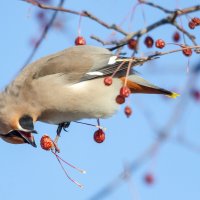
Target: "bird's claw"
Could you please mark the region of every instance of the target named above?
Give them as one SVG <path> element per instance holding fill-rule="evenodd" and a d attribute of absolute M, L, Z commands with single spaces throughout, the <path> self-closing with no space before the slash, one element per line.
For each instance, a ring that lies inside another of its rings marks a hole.
<path fill-rule="evenodd" d="M 59 124 L 57 130 L 57 134 L 54 141 L 53 141 L 55 153 L 60 153 L 60 150 L 58 146 L 58 140 L 59 140 L 62 129 L 67 132 L 67 128 L 69 127 L 70 123 L 71 122 L 67 122 Z"/>

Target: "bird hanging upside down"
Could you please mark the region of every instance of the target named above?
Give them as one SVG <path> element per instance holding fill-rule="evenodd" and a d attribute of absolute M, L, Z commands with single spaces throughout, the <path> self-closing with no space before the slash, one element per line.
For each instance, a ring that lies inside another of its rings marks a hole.
<path fill-rule="evenodd" d="M 126 83 L 132 93 L 163 94 L 172 97 L 176 97 L 176 93 L 160 88 L 152 84 L 140 77 L 132 70 L 126 75 L 128 67 L 138 66 L 149 60 L 149 58 L 132 58 L 128 59 L 115 57 L 108 49 L 85 45 L 83 46 L 75 46 L 49 56 L 40 59 L 25 67 L 11 84 L 6 87 L 4 91 L 0 94 L 0 137 L 7 142 L 15 144 L 19 144 L 28 143 L 36 147 L 33 134 L 38 132 L 33 128 L 36 121 L 59 125 L 58 136 L 63 125 L 69 125 L 70 122 L 86 118 L 107 118 L 112 116 L 118 110 L 119 106 L 115 99 L 119 92 L 121 87 Z M 104 77 L 113 75 L 113 83 L 109 87 L 104 84 Z M 117 68 L 123 61 L 124 63 L 120 69 L 116 71 Z M 127 60 L 131 61 L 131 66 Z"/>

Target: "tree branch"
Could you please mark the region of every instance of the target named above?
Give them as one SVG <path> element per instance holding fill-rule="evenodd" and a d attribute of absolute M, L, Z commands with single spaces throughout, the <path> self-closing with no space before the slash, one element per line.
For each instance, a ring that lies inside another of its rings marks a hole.
<path fill-rule="evenodd" d="M 169 10 L 163 7 L 161 7 L 161 6 L 151 2 L 148 2 L 144 0 L 138 0 L 139 2 L 140 3 L 145 4 L 158 9 L 164 12 L 169 14 L 175 12 L 170 10 Z"/>
<path fill-rule="evenodd" d="M 84 11 L 80 12 L 64 8 L 60 6 L 56 7 L 55 6 L 47 5 L 41 3 L 36 0 L 22 0 L 24 1 L 40 8 L 45 9 L 59 11 L 68 13 L 76 15 L 81 15 L 79 16 L 87 17 L 92 20 L 105 27 L 105 28 L 114 30 L 124 35 L 128 35 L 128 33 L 123 30 L 118 26 L 115 24 L 110 25 L 98 18 L 89 12 L 88 11 Z"/>

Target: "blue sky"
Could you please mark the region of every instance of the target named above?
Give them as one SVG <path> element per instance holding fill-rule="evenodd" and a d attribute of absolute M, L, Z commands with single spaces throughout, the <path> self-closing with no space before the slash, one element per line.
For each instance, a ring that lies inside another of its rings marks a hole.
<path fill-rule="evenodd" d="M 60 156 L 79 167 L 84 169 L 88 172 L 82 175 L 67 166 L 67 170 L 72 177 L 84 184 L 85 188 L 81 190 L 66 178 L 55 157 L 49 152 L 44 151 L 38 146 L 37 150 L 29 145 L 13 145 L 0 141 L 1 154 L 0 159 L 0 175 L 1 179 L 0 186 L 1 198 L 5 200 L 46 199 L 50 200 L 57 199 L 62 200 L 66 199 L 87 200 L 116 178 L 127 166 L 139 157 L 149 146 L 155 142 L 157 131 L 165 131 L 166 126 L 182 96 L 174 100 L 168 99 L 155 95 L 134 95 L 130 100 L 133 111 L 133 115 L 128 119 L 123 115 L 123 106 L 118 114 L 111 118 L 100 121 L 107 129 L 105 142 L 99 145 L 93 141 L 93 135 L 95 128 L 73 123 L 70 127 L 68 133 L 63 132 L 62 137 L 59 143 L 62 152 Z M 158 150 L 155 157 L 150 157 L 133 172 L 129 181 L 125 181 L 104 199 L 115 200 L 122 199 L 131 200 L 135 198 L 143 200 L 158 199 L 166 200 L 171 199 L 198 199 L 200 195 L 199 154 L 178 143 L 176 136 L 179 134 L 186 137 L 193 144 L 200 147 L 199 131 L 199 103 L 188 97 L 181 109 L 182 113 L 180 119 L 175 122 L 175 126 L 170 131 L 171 136 Z M 0 75 L 0 85 L 2 89 L 14 78 L 31 52 L 30 38 L 40 36 L 40 29 L 35 18 L 36 8 L 24 2 L 15 0 L 16 1 L 2 1 L 0 11 L 0 22 L 1 26 L 0 41 Z M 186 72 L 188 60 L 181 52 L 162 57 L 154 62 L 137 68 L 143 77 L 164 88 L 178 90 L 182 94 L 189 85 L 185 86 L 189 76 Z M 136 1 L 103 0 L 97 1 L 86 0 L 82 1 L 67 0 L 64 7 L 76 10 L 88 10 L 110 24 L 115 23 L 119 24 L 129 11 Z M 58 51 L 73 45 L 77 33 L 79 17 L 67 14 L 60 14 L 65 23 L 65 31 L 61 32 L 53 30 L 49 32 L 33 60 Z M 102 46 L 96 42 L 88 37 L 93 34 L 105 39 L 113 32 L 87 19 L 82 19 L 81 26 L 82 35 L 86 38 L 88 44 Z M 141 8 L 137 8 L 133 21 L 128 20 L 122 27 L 127 31 L 134 31 L 144 27 Z M 162 38 L 171 43 L 171 36 L 176 28 L 169 26 L 164 26 L 150 33 L 155 39 Z M 36 128 L 40 134 L 35 138 L 38 145 L 41 136 L 46 133 L 54 138 L 56 126 L 40 123 L 36 123 Z M 165 15 L 161 12 L 144 7 L 147 24 L 154 22 Z M 156 183 L 150 186 L 145 184 L 143 178 L 155 161 L 153 169 Z M 154 1 L 172 10 L 178 1 L 160 1 Z M 196 1 L 179 1 L 178 5 L 182 8 L 192 5 L 196 5 Z M 190 66 L 193 67 L 198 61 L 198 55 L 190 57 Z M 150 52 L 144 47 L 142 39 L 140 43 L 141 48 L 140 52 Z M 193 32 L 196 36 L 199 32 L 199 28 Z M 96 123 L 95 121 L 82 120 L 85 122 Z M 124 49 L 128 54 L 132 53 L 126 48 Z M 199 16 L 199 12 L 191 15 L 192 16 Z M 199 80 L 195 85 L 199 89 Z M 183 22 L 188 23 L 183 16 Z M 170 45 L 167 49 L 174 49 Z M 118 34 L 118 38 L 123 37 Z M 197 35 L 197 43 L 199 39 Z"/>

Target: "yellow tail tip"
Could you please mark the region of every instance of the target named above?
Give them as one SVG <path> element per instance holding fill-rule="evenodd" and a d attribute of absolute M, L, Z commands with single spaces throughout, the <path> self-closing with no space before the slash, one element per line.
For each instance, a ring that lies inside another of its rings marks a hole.
<path fill-rule="evenodd" d="M 175 98 L 179 96 L 180 96 L 180 94 L 173 92 L 171 92 L 173 93 L 169 95 L 165 95 L 170 98 Z"/>

